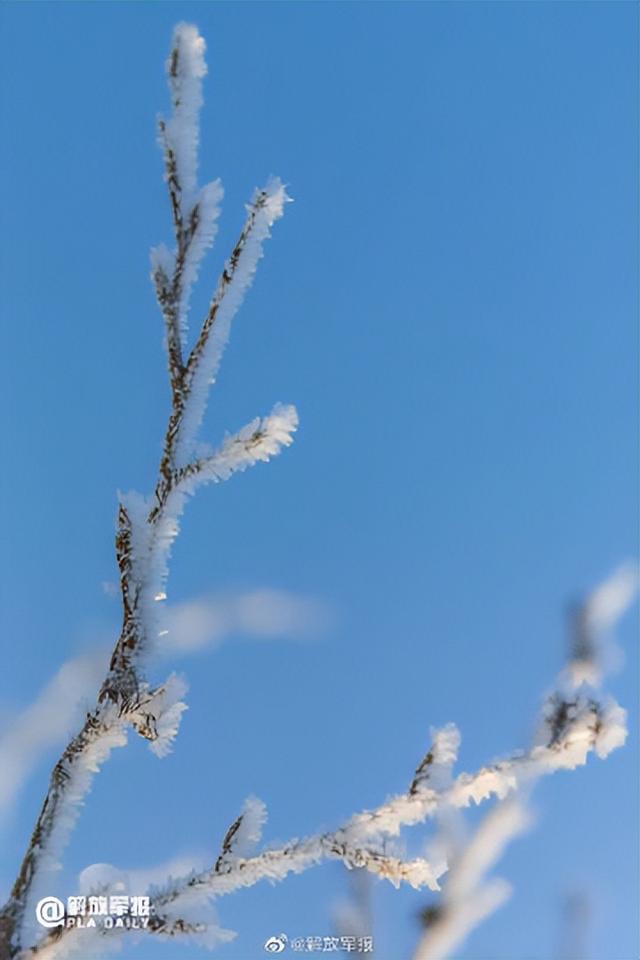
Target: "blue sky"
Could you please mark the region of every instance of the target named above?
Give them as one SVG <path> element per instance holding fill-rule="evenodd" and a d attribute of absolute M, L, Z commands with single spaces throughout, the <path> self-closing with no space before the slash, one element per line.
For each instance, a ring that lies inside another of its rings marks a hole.
<path fill-rule="evenodd" d="M 527 742 L 540 697 L 563 662 L 567 605 L 637 551 L 637 6 L 629 3 L 5 3 L 0 9 L 5 45 L 0 66 L 4 228 L 0 242 L 4 451 L 0 721 L 30 702 L 63 661 L 116 635 L 120 608 L 102 585 L 116 579 L 113 542 L 116 491 L 153 484 L 168 403 L 161 325 L 148 276 L 148 249 L 172 236 L 153 121 L 167 103 L 163 66 L 174 22 L 196 22 L 209 43 L 201 175 L 222 178 L 226 192 L 221 229 L 195 297 L 193 319 L 201 314 L 254 186 L 279 173 L 295 200 L 275 229 L 255 285 L 238 317 L 204 428 L 213 441 L 280 401 L 296 403 L 302 422 L 295 444 L 275 461 L 200 494 L 189 508 L 173 558 L 169 594 L 174 601 L 265 586 L 317 598 L 332 611 L 330 622 L 311 642 L 236 640 L 175 664 L 191 681 L 190 704 L 174 755 L 160 763 L 139 743 L 116 753 L 97 781 L 57 887 L 67 896 L 78 870 L 94 861 L 144 867 L 185 851 L 216 855 L 219 842 L 249 792 L 264 798 L 270 810 L 267 840 L 314 832 L 405 788 L 428 743 L 429 727 L 454 719 L 464 735 L 460 768 L 469 769 Z M 610 686 L 629 711 L 632 734 L 624 752 L 544 783 L 536 794 L 537 826 L 510 849 L 497 871 L 516 887 L 511 902 L 475 933 L 459 956 L 465 960 L 551 960 L 556 954 L 564 896 L 582 890 L 593 907 L 587 933 L 590 960 L 630 960 L 638 956 L 637 630 L 630 615 L 619 632 L 628 660 Z M 330 934 L 330 910 L 346 889 L 340 868 L 327 865 L 278 887 L 259 887 L 220 903 L 221 920 L 242 935 L 219 957 L 254 960 L 270 933 Z M 424 895 L 379 886 L 373 891 L 380 960 L 410 957 Z M 53 750 L 31 780 L 2 835 L 1 888 L 12 881 L 45 787 Z M 146 942 L 123 953 L 134 960 L 205 955 Z"/>

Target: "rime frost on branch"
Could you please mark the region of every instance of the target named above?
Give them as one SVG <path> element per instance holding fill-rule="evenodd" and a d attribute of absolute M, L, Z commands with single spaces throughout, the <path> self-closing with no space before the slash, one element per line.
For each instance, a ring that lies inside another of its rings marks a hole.
<path fill-rule="evenodd" d="M 61 868 L 60 860 L 74 828 L 85 798 L 90 791 L 93 779 L 115 748 L 124 746 L 127 741 L 127 729 L 115 705 L 110 704 L 99 711 L 99 717 L 90 716 L 81 732 L 69 745 L 53 770 L 47 798 L 38 822 L 38 831 L 32 840 L 33 852 L 27 858 L 23 870 L 30 870 L 25 879 L 23 918 L 19 935 L 35 939 L 40 930 L 35 919 L 35 906 L 40 898 L 48 893 L 48 876 Z"/>
<path fill-rule="evenodd" d="M 283 215 L 287 197 L 285 189 L 279 179 L 273 177 L 262 190 L 257 190 L 251 203 L 247 205 L 247 216 L 244 227 L 233 251 L 224 268 L 200 334 L 187 363 L 185 373 L 185 387 L 188 397 L 176 441 L 176 464 L 183 468 L 193 455 L 196 436 L 205 412 L 209 389 L 214 382 L 230 332 L 231 323 L 253 281 L 259 260 L 263 255 L 264 241 L 269 238 L 271 225 Z"/>
<path fill-rule="evenodd" d="M 175 674 L 172 674 L 163 685 L 155 689 L 145 686 L 136 702 L 131 705 L 128 716 L 129 721 L 136 729 L 138 733 L 150 741 L 150 749 L 159 757 L 164 757 L 170 752 L 179 727 L 182 714 L 187 707 L 183 700 L 187 687 L 186 682 Z"/>
<path fill-rule="evenodd" d="M 460 734 L 456 725 L 451 723 L 439 730 L 432 730 L 432 746 L 416 770 L 414 778 L 409 791 L 410 796 L 414 796 L 424 790 L 441 791 L 451 784 L 453 767 L 457 760 L 460 743 Z"/>
<path fill-rule="evenodd" d="M 175 29 L 167 70 L 172 106 L 171 116 L 158 122 L 173 221 L 175 248 L 159 245 L 151 253 L 152 277 L 165 326 L 171 405 L 156 485 L 149 497 L 134 493 L 120 497 L 115 549 L 123 604 L 123 626 L 95 705 L 55 766 L 41 812 L 9 901 L 0 913 L 0 960 L 97 955 L 114 946 L 120 933 L 61 927 L 37 939 L 27 920 L 48 872 L 60 857 L 95 773 L 114 747 L 123 746 L 132 726 L 160 757 L 172 747 L 184 709 L 185 683 L 173 674 L 160 685 L 148 682 L 143 671 L 163 630 L 161 611 L 166 595 L 169 557 L 186 501 L 201 484 L 222 481 L 260 461 L 266 461 L 290 444 L 298 423 L 295 408 L 277 405 L 269 416 L 255 419 L 208 456 L 199 453 L 198 433 L 235 314 L 251 284 L 272 226 L 282 215 L 288 196 L 277 178 L 253 195 L 239 238 L 225 266 L 191 349 L 187 342 L 190 295 L 204 255 L 215 239 L 222 189 L 217 180 L 198 188 L 198 146 L 205 45 L 195 27 L 182 23 Z M 533 747 L 472 772 L 453 775 L 460 737 L 454 724 L 438 730 L 405 792 L 350 818 L 339 828 L 252 852 L 261 840 L 267 809 L 252 797 L 226 833 L 210 868 L 171 879 L 152 891 L 154 908 L 145 935 L 196 938 L 211 947 L 235 936 L 220 926 L 213 906 L 222 897 L 265 880 L 276 882 L 330 859 L 398 885 L 439 891 L 446 875 L 441 912 L 426 932 L 419 950 L 420 960 L 443 958 L 471 928 L 505 899 L 507 887 L 484 877 L 509 839 L 522 830 L 525 818 L 518 800 L 541 776 L 583 765 L 591 752 L 603 758 L 626 741 L 626 711 L 599 690 L 606 663 L 606 634 L 637 590 L 637 571 L 618 572 L 582 609 L 570 664 L 547 698 Z M 465 848 L 451 848 L 447 857 L 407 859 L 393 853 L 392 841 L 402 830 L 493 797 L 500 801 Z"/>
<path fill-rule="evenodd" d="M 164 124 L 164 150 L 170 150 L 175 158 L 176 176 L 176 187 L 180 200 L 180 210 L 183 215 L 189 211 L 197 186 L 198 151 L 199 143 L 199 115 L 203 104 L 202 81 L 207 73 L 207 66 L 205 60 L 206 42 L 193 24 L 180 23 L 174 30 L 172 48 L 166 65 L 173 110 L 172 118 Z"/>
<path fill-rule="evenodd" d="M 407 791 L 386 801 L 379 807 L 356 814 L 336 830 L 299 839 L 249 855 L 251 847 L 259 843 L 267 812 L 262 802 L 251 797 L 225 835 L 219 855 L 210 869 L 189 873 L 151 890 L 155 911 L 153 924 L 146 933 L 166 937 L 189 936 L 206 945 L 234 935 L 218 925 L 217 915 L 206 913 L 220 898 L 265 880 L 276 883 L 332 859 L 352 870 L 357 869 L 394 884 L 439 892 L 443 886 L 441 903 L 425 912 L 425 929 L 414 960 L 443 960 L 461 945 L 472 929 L 501 905 L 511 893 L 507 882 L 487 876 L 508 843 L 525 829 L 529 820 L 525 801 L 538 779 L 557 771 L 574 769 L 585 764 L 591 752 L 602 759 L 624 743 L 627 733 L 625 711 L 611 699 L 595 691 L 573 690 L 572 699 L 566 700 L 566 670 L 544 702 L 535 740 L 530 749 L 491 763 L 474 772 L 453 774 L 461 737 L 453 723 L 432 732 L 432 745 L 418 766 Z M 429 855 L 410 860 L 390 854 L 390 843 L 405 829 L 435 818 L 440 825 L 439 843 L 432 844 Z M 468 842 L 455 841 L 442 846 L 442 827 L 467 807 L 493 799 L 497 801 Z M 23 953 L 25 958 L 58 957 L 49 938 L 39 948 Z M 71 927 L 56 942 L 64 951 L 76 935 Z"/>
<path fill-rule="evenodd" d="M 263 828 L 267 818 L 266 806 L 259 798 L 249 797 L 245 802 L 242 812 L 227 831 L 222 844 L 222 850 L 216 864 L 215 869 L 219 874 L 230 868 L 237 859 L 247 854 L 261 840 Z"/>
<path fill-rule="evenodd" d="M 198 187 L 199 116 L 202 105 L 202 81 L 206 73 L 205 42 L 194 26 L 182 23 L 175 28 L 167 69 L 172 111 L 168 119 L 159 118 L 158 127 L 172 214 L 175 245 L 173 250 L 162 244 L 151 251 L 152 278 L 164 322 L 172 402 L 156 486 L 150 497 L 132 493 L 120 497 L 116 537 L 116 551 L 123 605 L 123 626 L 95 704 L 78 735 L 69 744 L 53 772 L 43 806 L 10 899 L 0 913 L 0 960 L 17 956 L 30 932 L 23 927 L 25 916 L 41 883 L 62 853 L 94 774 L 115 746 L 124 746 L 128 726 L 150 741 L 151 750 L 163 757 L 172 747 L 184 709 L 185 684 L 173 674 L 164 684 L 152 685 L 145 679 L 144 670 L 164 628 L 161 613 L 166 594 L 169 556 L 186 500 L 202 483 L 222 481 L 260 461 L 267 461 L 291 443 L 298 422 L 295 408 L 277 405 L 269 416 L 255 419 L 234 436 L 229 436 L 211 457 L 197 457 L 198 432 L 233 319 L 251 283 L 272 225 L 282 215 L 287 194 L 279 180 L 271 179 L 265 188 L 254 193 L 240 237 L 224 267 L 208 309 L 190 351 L 187 342 L 187 321 L 191 292 L 205 253 L 214 241 L 223 189 L 217 180 Z M 41 950 L 52 951 L 49 941 Z"/>
<path fill-rule="evenodd" d="M 210 456 L 196 460 L 177 472 L 176 486 L 182 493 L 193 493 L 201 483 L 227 481 L 235 472 L 240 472 L 260 461 L 265 462 L 279 453 L 282 448 L 290 445 L 298 425 L 298 416 L 295 407 L 277 404 L 269 416 L 262 418 L 257 417 L 241 429 L 237 434 L 227 437 L 219 450 Z"/>
<path fill-rule="evenodd" d="M 599 687 L 612 660 L 608 653 L 613 642 L 609 633 L 634 599 L 638 586 L 637 568 L 628 565 L 621 568 L 589 595 L 574 615 L 579 631 L 573 633 L 568 666 L 559 676 L 552 692 L 545 698 L 533 746 L 528 754 L 494 764 L 472 777 L 462 774 L 444 797 L 440 810 L 442 826 L 438 842 L 448 847 L 449 872 L 440 902 L 423 913 L 425 928 L 413 960 L 444 960 L 461 947 L 471 931 L 504 903 L 511 893 L 510 885 L 499 879 L 485 879 L 485 875 L 499 858 L 507 844 L 526 828 L 529 818 L 524 800 L 540 777 L 559 769 L 573 769 L 586 763 L 590 751 L 602 758 L 624 744 L 627 736 L 626 713 L 615 701 L 600 692 Z M 480 824 L 470 841 L 460 842 L 459 811 L 471 800 L 478 804 L 493 794 L 499 802 Z"/>

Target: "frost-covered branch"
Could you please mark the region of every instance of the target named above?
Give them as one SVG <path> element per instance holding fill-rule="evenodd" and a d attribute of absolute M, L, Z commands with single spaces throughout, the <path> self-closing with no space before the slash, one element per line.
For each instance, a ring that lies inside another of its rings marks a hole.
<path fill-rule="evenodd" d="M 527 819 L 522 800 L 540 777 L 585 765 L 591 752 L 602 759 L 624 743 L 627 735 L 625 710 L 599 690 L 573 681 L 572 661 L 545 700 L 535 740 L 529 751 L 520 751 L 468 773 L 453 774 L 461 736 L 453 723 L 433 732 L 431 747 L 418 766 L 406 793 L 395 796 L 377 808 L 356 814 L 336 830 L 269 848 L 250 857 L 247 852 L 259 842 L 267 813 L 262 803 L 252 797 L 224 836 L 221 852 L 212 868 L 169 881 L 164 887 L 150 891 L 156 913 L 146 932 L 166 937 L 187 935 L 212 944 L 233 935 L 219 927 L 214 914 L 206 921 L 211 905 L 224 896 L 266 880 L 276 882 L 330 860 L 338 860 L 350 869 L 362 869 L 399 887 L 402 883 L 439 892 L 442 878 L 447 878 L 441 904 L 428 912 L 428 926 L 419 947 L 418 960 L 441 960 L 509 896 L 509 886 L 502 881 L 483 879 L 511 838 L 523 831 Z M 389 846 L 402 830 L 494 798 L 500 802 L 487 816 L 470 843 L 451 852 L 408 860 L 389 852 Z M 37 949 L 24 952 L 23 958 L 59 960 L 82 933 L 71 926 L 49 936 Z M 108 940 L 112 935 L 106 930 L 100 941 Z"/>
<path fill-rule="evenodd" d="M 172 210 L 176 246 L 174 253 L 162 245 L 151 251 L 152 273 L 157 295 L 165 320 L 169 365 L 175 401 L 180 392 L 183 375 L 183 351 L 187 330 L 187 316 L 191 289 L 197 277 L 200 261 L 215 238 L 220 203 L 223 193 L 219 179 L 198 189 L 197 178 L 199 135 L 199 114 L 203 103 L 202 81 L 207 71 L 204 40 L 193 25 L 180 24 L 174 32 L 172 49 L 166 65 L 172 104 L 172 113 L 169 119 L 159 118 L 158 124 L 159 138 L 165 160 L 165 174 Z"/>
<path fill-rule="evenodd" d="M 416 796 L 427 790 L 441 790 L 450 785 L 452 776 L 452 769 L 457 759 L 460 742 L 460 734 L 455 724 L 450 723 L 441 729 L 432 731 L 432 744 L 429 750 L 417 768 L 409 790 L 409 796 Z"/>
<path fill-rule="evenodd" d="M 626 564 L 592 592 L 575 611 L 568 664 L 544 702 L 533 748 L 528 755 L 480 772 L 475 783 L 463 774 L 449 793 L 449 802 L 439 808 L 443 823 L 442 838 L 450 849 L 446 854 L 450 869 L 440 902 L 423 913 L 425 929 L 413 960 L 444 960 L 463 944 L 470 932 L 511 896 L 509 884 L 497 879 L 485 881 L 485 874 L 501 856 L 505 846 L 527 826 L 528 818 L 523 798 L 530 792 L 539 778 L 555 769 L 572 768 L 585 762 L 591 749 L 601 758 L 623 744 L 627 736 L 625 711 L 609 698 L 603 696 L 599 688 L 609 667 L 613 664 L 611 630 L 634 598 L 638 588 L 638 573 L 635 567 Z M 475 802 L 493 793 L 499 798 L 498 804 L 485 818 L 470 841 L 465 844 L 456 839 L 451 827 L 461 828 L 456 819 L 469 791 Z"/>
<path fill-rule="evenodd" d="M 34 935 L 31 909 L 45 892 L 44 881 L 49 872 L 59 867 L 58 861 L 70 837 L 84 799 L 90 788 L 93 777 L 115 747 L 125 746 L 127 737 L 126 726 L 116 705 L 111 703 L 98 707 L 88 716 L 83 728 L 69 743 L 52 771 L 48 791 L 9 900 L 0 913 L 0 957 L 9 959 L 19 952 L 24 933 Z M 29 922 L 24 924 L 26 914 Z"/>
<path fill-rule="evenodd" d="M 260 461 L 266 462 L 273 456 L 278 454 L 283 446 L 289 446 L 293 441 L 293 436 L 298 424 L 298 416 L 295 407 L 277 405 L 269 416 L 252 420 L 236 434 L 227 438 L 220 449 L 210 456 L 198 459 L 177 470 L 175 487 L 185 492 L 191 493 L 202 483 L 217 482 L 229 479 L 234 473 L 242 471 Z"/>
<path fill-rule="evenodd" d="M 79 948 L 92 955 L 114 942 L 107 928 L 89 936 L 74 926 L 61 926 L 40 939 L 28 925 L 48 872 L 56 867 L 96 772 L 133 729 L 162 757 L 171 747 L 184 709 L 184 682 L 173 674 L 163 683 L 151 684 L 145 671 L 164 629 L 162 616 L 171 550 L 186 501 L 202 483 L 222 481 L 290 445 L 298 417 L 293 407 L 276 406 L 268 417 L 254 420 L 209 456 L 201 456 L 198 435 L 234 317 L 251 283 L 273 223 L 282 216 L 288 195 L 277 178 L 255 193 L 247 208 L 244 226 L 218 281 L 208 309 L 189 350 L 187 323 L 191 292 L 205 253 L 214 241 L 222 189 L 218 180 L 198 188 L 198 146 L 205 45 L 196 28 L 182 23 L 175 29 L 167 69 L 172 107 L 171 117 L 158 121 L 173 222 L 174 250 L 160 244 L 151 253 L 152 278 L 165 325 L 171 404 L 155 488 L 148 497 L 134 492 L 120 496 L 115 545 L 123 607 L 122 629 L 96 701 L 53 769 L 44 802 L 9 900 L 0 913 L 0 960 L 60 958 Z M 535 744 L 528 750 L 453 778 L 460 735 L 452 724 L 436 733 L 406 792 L 352 817 L 340 828 L 251 854 L 260 839 L 266 811 L 259 801 L 250 800 L 225 835 L 220 852 L 210 869 L 171 881 L 153 894 L 154 911 L 146 932 L 167 938 L 195 934 L 210 945 L 230 939 L 211 911 L 213 901 L 263 880 L 278 881 L 330 859 L 401 885 L 438 890 L 440 878 L 451 868 L 451 879 L 445 899 L 463 915 L 456 929 L 467 929 L 496 905 L 502 893 L 490 884 L 476 898 L 484 872 L 519 825 L 517 815 L 489 818 L 466 853 L 447 862 L 402 858 L 388 844 L 405 828 L 420 824 L 444 809 L 460 809 L 493 797 L 509 801 L 543 775 L 583 765 L 591 752 L 602 758 L 624 743 L 627 734 L 625 710 L 601 694 L 606 631 L 637 589 L 637 573 L 621 573 L 593 597 L 578 617 L 572 661 L 546 701 Z"/>
<path fill-rule="evenodd" d="M 389 855 L 384 848 L 391 838 L 398 836 L 403 828 L 418 825 L 445 809 L 466 807 L 494 797 L 503 800 L 529 788 L 534 778 L 583 764 L 592 750 L 602 757 L 623 743 L 626 733 L 622 715 L 617 718 L 618 726 L 600 726 L 604 741 L 599 742 L 595 723 L 585 724 L 583 715 L 575 714 L 567 720 L 561 735 L 554 740 L 485 767 L 473 774 L 463 773 L 439 790 L 425 783 L 412 793 L 415 777 L 407 793 L 396 797 L 377 808 L 357 814 L 337 830 L 291 842 L 249 857 L 239 856 L 237 844 L 244 836 L 243 818 L 248 815 L 247 840 L 258 842 L 265 817 L 264 807 L 257 801 L 248 801 L 244 812 L 227 831 L 220 855 L 212 869 L 171 880 L 164 888 L 152 893 L 156 917 L 146 932 L 173 937 L 185 934 L 201 938 L 218 937 L 219 927 L 210 930 L 203 920 L 200 931 L 184 919 L 184 915 L 204 917 L 210 902 L 263 881 L 278 882 L 293 874 L 299 874 L 328 860 L 338 860 L 351 869 L 362 869 L 397 886 L 406 883 L 416 889 L 427 888 L 437 892 L 449 865 L 441 856 L 432 861 L 425 858 L 407 860 Z M 435 734 L 429 753 L 443 762 L 429 763 L 446 782 L 459 740 L 457 730 L 450 725 Z M 72 926 L 46 939 L 41 948 L 24 952 L 22 960 L 45 956 L 49 960 L 65 956 L 69 945 L 83 933 Z M 500 904 L 492 898 L 498 887 L 489 885 L 486 900 L 465 907 L 465 923 L 473 925 L 485 915 Z M 61 951 L 52 953 L 54 937 Z"/>
<path fill-rule="evenodd" d="M 260 460 L 268 460 L 291 442 L 298 418 L 293 407 L 276 407 L 269 417 L 255 420 L 208 459 L 194 457 L 198 432 L 233 317 L 251 283 L 272 223 L 282 214 L 287 194 L 275 179 L 253 197 L 244 227 L 221 276 L 212 301 L 187 359 L 187 320 L 191 291 L 205 253 L 214 241 L 222 189 L 218 180 L 198 188 L 197 177 L 200 111 L 202 104 L 202 80 L 206 73 L 204 40 L 193 25 L 181 24 L 175 29 L 167 69 L 172 107 L 170 118 L 158 120 L 173 221 L 175 250 L 159 245 L 151 253 L 153 283 L 164 320 L 172 401 L 155 491 L 149 498 L 132 493 L 120 497 L 115 545 L 123 607 L 123 625 L 94 708 L 88 712 L 82 728 L 66 747 L 52 773 L 49 788 L 8 903 L 0 910 L 0 960 L 17 956 L 31 931 L 25 927 L 42 877 L 57 864 L 96 772 L 114 747 L 125 745 L 129 726 L 150 741 L 151 747 L 160 757 L 170 750 L 183 710 L 184 683 L 174 676 L 156 687 L 145 679 L 144 668 L 163 631 L 160 613 L 165 598 L 169 556 L 186 498 L 201 482 L 222 480 Z"/>

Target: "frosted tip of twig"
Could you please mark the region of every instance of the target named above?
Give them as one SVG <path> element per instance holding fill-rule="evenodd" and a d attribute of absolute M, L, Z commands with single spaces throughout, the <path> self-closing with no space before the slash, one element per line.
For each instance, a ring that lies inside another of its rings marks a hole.
<path fill-rule="evenodd" d="M 431 747 L 416 770 L 409 792 L 412 796 L 426 788 L 438 791 L 442 790 L 450 785 L 452 778 L 452 769 L 457 759 L 461 736 L 456 724 L 450 723 L 441 728 L 431 728 L 430 732 L 432 740 Z"/>
<path fill-rule="evenodd" d="M 178 732 L 183 712 L 188 709 L 187 705 L 183 700 L 187 690 L 186 681 L 181 677 L 173 673 L 162 686 L 153 695 L 149 703 L 142 709 L 152 718 L 155 735 L 150 741 L 149 746 L 152 752 L 161 759 L 167 756 L 171 751 Z"/>
<path fill-rule="evenodd" d="M 260 207 L 265 212 L 269 227 L 284 214 L 284 207 L 287 202 L 293 202 L 286 192 L 286 188 L 279 177 L 270 177 L 265 187 L 256 191 L 253 202 L 254 206 Z"/>
<path fill-rule="evenodd" d="M 560 680 L 561 685 L 573 690 L 584 684 L 594 687 L 599 686 L 605 674 L 615 672 L 623 660 L 623 654 L 612 635 L 616 625 L 632 604 L 640 588 L 640 569 L 635 562 L 627 562 L 614 571 L 606 580 L 597 586 L 575 611 L 573 619 L 571 658 Z"/>
<path fill-rule="evenodd" d="M 623 615 L 634 600 L 640 586 L 640 569 L 637 563 L 631 561 L 622 565 L 605 581 L 595 589 L 586 602 L 586 615 L 590 628 L 597 630 L 606 630 L 612 628 Z"/>
<path fill-rule="evenodd" d="M 206 42 L 199 32 L 197 26 L 182 21 L 174 27 L 171 53 L 167 61 L 167 72 L 171 78 L 182 77 L 186 78 L 191 77 L 200 79 L 207 74 L 207 65 L 205 60 Z"/>
<path fill-rule="evenodd" d="M 461 735 L 459 730 L 455 723 L 448 723 L 443 727 L 438 729 L 432 728 L 430 732 L 432 737 L 432 751 L 434 755 L 434 762 L 440 764 L 447 764 L 452 765 L 457 761 L 458 753 L 461 741 Z"/>

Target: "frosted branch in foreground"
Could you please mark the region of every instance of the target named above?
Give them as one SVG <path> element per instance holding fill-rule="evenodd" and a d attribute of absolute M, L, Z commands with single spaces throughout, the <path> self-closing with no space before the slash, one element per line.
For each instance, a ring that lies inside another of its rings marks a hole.
<path fill-rule="evenodd" d="M 398 886 L 404 882 L 417 889 L 440 890 L 440 881 L 450 866 L 444 858 L 404 860 L 387 854 L 387 842 L 404 828 L 417 825 L 442 812 L 466 807 L 494 797 L 515 805 L 496 808 L 504 813 L 489 818 L 471 850 L 460 860 L 459 875 L 449 894 L 457 909 L 442 935 L 444 943 L 464 935 L 505 900 L 509 888 L 499 880 L 480 885 L 480 877 L 488 870 L 509 838 L 519 832 L 518 806 L 514 799 L 519 792 L 526 792 L 539 777 L 585 764 L 591 752 L 602 758 L 624 743 L 627 734 L 624 711 L 613 701 L 602 702 L 586 696 L 579 709 L 564 710 L 562 718 L 552 719 L 554 709 L 546 707 L 537 742 L 528 752 L 520 752 L 470 773 L 461 773 L 451 781 L 451 769 L 459 744 L 459 735 L 453 724 L 435 732 L 430 750 L 419 766 L 408 792 L 393 798 L 379 807 L 355 815 L 339 829 L 285 844 L 248 858 L 233 857 L 233 838 L 241 828 L 241 818 L 227 831 L 222 853 L 213 868 L 172 880 L 164 887 L 152 892 L 155 911 L 154 925 L 146 932 L 172 938 L 186 933 L 196 937 L 219 936 L 219 928 L 197 930 L 190 921 L 185 927 L 181 922 L 182 903 L 191 912 L 196 902 L 202 906 L 265 880 L 276 882 L 311 868 L 328 859 L 339 860 L 350 869 L 363 869 Z M 72 928 L 63 931 L 59 941 L 64 950 L 76 934 Z M 25 952 L 23 959 L 41 957 L 41 948 Z M 438 789 L 428 779 L 428 772 L 437 774 Z M 547 732 L 547 741 L 542 743 L 542 730 Z M 42 946 L 50 950 L 50 940 L 45 940 Z M 48 960 L 58 955 L 46 952 Z"/>
<path fill-rule="evenodd" d="M 222 191 L 218 180 L 198 189 L 197 178 L 200 109 L 202 105 L 202 80 L 206 72 L 204 40 L 193 25 L 181 24 L 175 29 L 167 68 L 172 104 L 171 117 L 159 120 L 159 134 L 165 161 L 165 175 L 172 208 L 175 250 L 160 245 L 151 253 L 152 275 L 165 326 L 172 403 L 155 490 L 149 498 L 133 493 L 120 498 L 116 536 L 116 551 L 123 607 L 123 624 L 95 705 L 53 769 L 47 793 L 9 900 L 0 912 L 0 960 L 11 960 L 21 953 L 23 942 L 36 936 L 24 926 L 25 915 L 31 916 L 34 893 L 60 857 L 95 773 L 114 747 L 125 745 L 129 726 L 150 741 L 153 750 L 161 756 L 170 750 L 184 708 L 182 682 L 173 676 L 156 688 L 145 679 L 143 671 L 163 626 L 159 614 L 166 595 L 169 556 L 187 495 L 193 492 L 199 481 L 221 480 L 259 460 L 267 460 L 290 442 L 298 420 L 293 407 L 276 408 L 269 417 L 256 421 L 234 438 L 229 438 L 215 457 L 194 464 L 198 430 L 229 333 L 230 323 L 251 283 L 272 223 L 282 215 L 286 196 L 280 181 L 273 180 L 253 197 L 243 231 L 224 269 L 193 349 L 184 362 L 190 292 L 204 254 L 214 239 Z M 42 949 L 53 950 L 50 937 Z"/>
<path fill-rule="evenodd" d="M 502 880 L 482 880 L 510 838 L 524 829 L 525 814 L 516 797 L 525 795 L 540 777 L 586 764 L 590 752 L 602 758 L 624 744 L 627 734 L 625 710 L 597 690 L 574 685 L 567 695 L 567 671 L 563 672 L 545 702 L 534 746 L 472 772 L 451 776 L 461 737 L 453 724 L 434 732 L 432 746 L 417 769 L 407 793 L 394 797 L 375 809 L 355 814 L 340 829 L 299 840 L 247 857 L 239 856 L 238 841 L 258 836 L 266 814 L 259 801 L 249 801 L 242 814 L 227 831 L 220 854 L 213 868 L 172 880 L 153 892 L 154 920 L 147 933 L 171 938 L 187 934 L 206 941 L 232 935 L 212 920 L 210 929 L 203 918 L 212 901 L 265 880 L 276 882 L 316 866 L 327 859 L 339 860 L 350 869 L 361 869 L 393 883 L 439 891 L 441 878 L 451 869 L 443 900 L 446 910 L 437 907 L 421 948 L 420 960 L 445 957 L 452 944 L 461 942 L 470 930 L 502 904 L 510 892 Z M 467 849 L 450 858 L 404 860 L 387 854 L 388 841 L 406 828 L 420 824 L 432 817 L 491 799 L 505 800 L 486 819 Z M 20 955 L 24 958 L 58 957 L 55 945 L 65 952 L 78 934 L 72 927 Z M 200 908 L 200 924 L 185 918 L 194 916 Z M 618 605 L 618 615 L 625 611 Z"/>
<path fill-rule="evenodd" d="M 287 198 L 283 184 L 275 178 L 253 195 L 239 239 L 225 265 L 191 352 L 187 348 L 187 319 L 190 292 L 204 253 L 213 241 L 222 191 L 218 181 L 197 188 L 197 155 L 205 45 L 194 26 L 177 26 L 167 67 L 173 114 L 158 124 L 173 218 L 175 250 L 160 244 L 152 253 L 152 274 L 166 329 L 171 405 L 156 485 L 150 496 L 130 495 L 120 498 L 116 543 L 123 607 L 123 626 L 95 705 L 54 768 L 45 799 L 10 898 L 0 913 L 0 960 L 93 955 L 115 945 L 120 934 L 62 926 L 38 939 L 30 927 L 33 905 L 49 869 L 55 867 L 95 774 L 113 748 L 124 745 L 131 726 L 162 756 L 171 747 L 184 708 L 184 684 L 175 676 L 154 687 L 143 674 L 160 632 L 160 612 L 165 599 L 169 557 L 186 499 L 202 483 L 223 480 L 260 460 L 267 460 L 290 442 L 298 420 L 293 407 L 276 407 L 269 417 L 253 421 L 209 457 L 198 457 L 198 433 L 235 314 L 251 284 L 273 223 L 282 216 Z M 220 854 L 209 869 L 170 880 L 152 894 L 155 911 L 145 933 L 168 938 L 195 936 L 211 947 L 235 935 L 219 926 L 212 904 L 223 896 L 265 880 L 278 881 L 331 859 L 394 883 L 439 891 L 441 878 L 450 869 L 442 916 L 450 924 L 446 942 L 429 949 L 434 959 L 504 900 L 506 888 L 483 878 L 507 841 L 523 827 L 523 816 L 513 797 L 545 775 L 583 765 L 591 752 L 603 758 L 626 741 L 626 711 L 598 690 L 603 674 L 600 639 L 637 589 L 637 575 L 620 574 L 587 604 L 569 669 L 546 701 L 536 740 L 531 749 L 452 778 L 460 735 L 452 725 L 436 733 L 430 751 L 420 763 L 407 792 L 350 818 L 340 828 L 248 855 L 259 842 L 266 812 L 258 800 L 250 800 L 225 835 Z M 389 839 L 443 811 L 492 798 L 509 799 L 490 814 L 467 849 L 447 862 L 389 855 Z"/>

